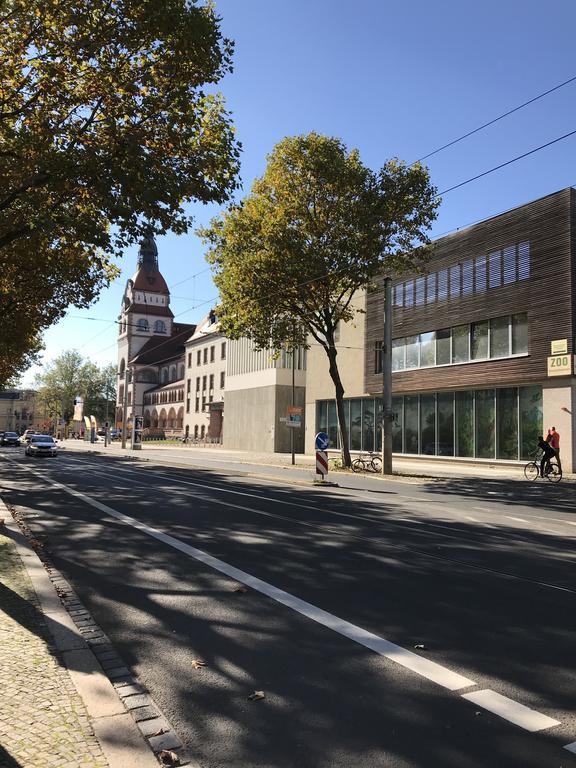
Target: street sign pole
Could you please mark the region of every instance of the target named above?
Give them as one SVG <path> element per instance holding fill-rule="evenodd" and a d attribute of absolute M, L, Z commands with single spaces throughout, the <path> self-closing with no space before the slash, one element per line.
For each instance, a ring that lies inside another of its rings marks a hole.
<path fill-rule="evenodd" d="M 392 292 L 391 279 L 387 276 L 384 281 L 384 320 L 382 354 L 383 393 L 382 394 L 382 474 L 392 475 L 392 351 Z"/>

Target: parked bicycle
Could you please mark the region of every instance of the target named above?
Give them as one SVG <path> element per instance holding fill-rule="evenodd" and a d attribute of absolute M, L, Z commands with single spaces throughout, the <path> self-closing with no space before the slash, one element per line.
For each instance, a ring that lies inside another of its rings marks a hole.
<path fill-rule="evenodd" d="M 362 454 L 352 462 L 352 470 L 355 472 L 360 472 L 367 471 L 376 473 L 381 472 L 382 466 L 382 460 L 380 455 L 371 451 L 366 454 Z"/>
<path fill-rule="evenodd" d="M 532 454 L 535 458 L 527 463 L 524 468 L 524 474 L 527 480 L 534 481 L 538 480 L 540 477 L 540 465 L 541 453 L 536 452 Z M 550 482 L 556 483 L 561 481 L 562 477 L 562 471 L 555 458 L 551 458 L 545 467 L 544 474 L 545 478 Z"/>

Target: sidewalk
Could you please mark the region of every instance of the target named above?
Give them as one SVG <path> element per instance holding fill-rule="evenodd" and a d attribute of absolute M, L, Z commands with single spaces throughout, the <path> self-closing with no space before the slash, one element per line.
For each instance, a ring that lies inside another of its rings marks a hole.
<path fill-rule="evenodd" d="M 41 562 L 0 499 L 0 571 L 0 677 L 2 684 L 0 699 L 0 768 L 158 768 L 158 763 L 115 689 L 62 604 Z"/>
<path fill-rule="evenodd" d="M 270 475 L 272 468 L 282 469 L 282 477 L 287 478 L 287 471 L 293 473 L 294 479 L 312 480 L 315 474 L 315 455 L 295 454 L 295 466 L 291 466 L 291 454 L 230 450 L 218 445 L 209 445 L 205 447 L 191 446 L 159 445 L 153 442 L 143 444 L 141 450 L 133 451 L 128 447 L 123 450 L 120 443 L 115 441 L 105 447 L 103 441 L 92 444 L 75 440 L 61 441 L 62 447 L 66 450 L 126 456 L 165 463 L 201 466 L 211 465 L 215 468 L 233 466 L 242 471 L 253 472 L 255 467 L 265 468 L 265 474 Z M 358 479 L 362 478 L 385 482 L 393 479 L 428 480 L 432 478 L 445 479 L 458 478 L 499 479 L 524 480 L 523 469 L 526 462 L 492 462 L 488 460 L 475 461 L 456 459 L 422 459 L 410 457 L 394 457 L 393 464 L 394 478 L 369 473 L 353 476 Z M 329 477 L 337 482 L 339 478 L 350 477 L 350 473 L 330 472 Z M 576 475 L 565 473 L 563 480 L 575 480 Z M 339 456 L 338 451 L 329 451 L 330 456 Z"/>

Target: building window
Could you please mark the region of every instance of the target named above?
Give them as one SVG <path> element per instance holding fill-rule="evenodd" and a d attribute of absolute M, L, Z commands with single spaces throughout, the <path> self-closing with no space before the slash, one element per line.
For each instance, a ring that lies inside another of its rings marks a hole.
<path fill-rule="evenodd" d="M 199 412 L 199 397 L 196 397 L 195 400 L 195 412 Z"/>
<path fill-rule="evenodd" d="M 382 356 L 382 341 L 374 341 L 374 373 L 378 374 L 382 373 L 383 368 L 382 367 L 383 363 Z"/>
<path fill-rule="evenodd" d="M 192 365 L 192 353 L 188 353 L 188 367 L 190 368 Z"/>
<path fill-rule="evenodd" d="M 213 401 L 213 396 L 214 395 L 210 394 L 208 400 L 209 403 L 212 403 Z"/>
<path fill-rule="evenodd" d="M 187 398 L 186 405 L 186 412 L 189 413 L 190 413 L 190 398 Z"/>
<path fill-rule="evenodd" d="M 406 369 L 417 368 L 419 367 L 419 336 L 411 336 L 405 338 L 405 361 Z"/>
<path fill-rule="evenodd" d="M 405 307 L 412 307 L 414 304 L 414 281 L 411 280 L 405 283 Z"/>
<path fill-rule="evenodd" d="M 206 346 L 203 350 L 203 363 L 206 364 L 208 360 L 208 349 Z"/>
<path fill-rule="evenodd" d="M 166 324 L 161 320 L 157 320 L 154 325 L 154 329 L 155 333 L 162 333 L 162 334 L 166 333 Z"/>
<path fill-rule="evenodd" d="M 214 389 L 214 374 L 210 374 L 209 379 L 209 389 L 212 390 Z"/>
<path fill-rule="evenodd" d="M 518 244 L 518 276 L 519 280 L 523 280 L 529 278 L 530 274 L 530 248 L 528 242 Z"/>
<path fill-rule="evenodd" d="M 197 352 L 197 365 L 198 367 L 201 363 L 201 352 L 199 349 Z"/>
<path fill-rule="evenodd" d="M 224 389 L 225 387 L 225 373 L 223 370 L 220 374 L 220 389 Z"/>
<path fill-rule="evenodd" d="M 448 295 L 448 270 L 444 269 L 438 273 L 438 300 L 441 301 L 446 300 Z"/>
<path fill-rule="evenodd" d="M 497 251 L 489 255 L 489 287 L 492 288 L 500 287 L 502 283 L 502 266 L 501 251 Z"/>
<path fill-rule="evenodd" d="M 469 352 L 469 325 L 461 325 L 452 328 L 452 363 L 456 364 L 466 362 L 470 359 Z"/>
<path fill-rule="evenodd" d="M 485 359 L 488 358 L 489 342 L 489 320 L 477 323 L 473 323 L 470 330 L 471 336 L 471 360 Z"/>
<path fill-rule="evenodd" d="M 436 274 L 432 273 L 427 276 L 426 281 L 426 304 L 434 303 L 436 300 Z"/>
<path fill-rule="evenodd" d="M 205 374 L 202 378 L 202 391 L 206 391 L 207 377 Z"/>
<path fill-rule="evenodd" d="M 528 321 L 526 312 L 512 316 L 512 355 L 528 353 Z"/>
<path fill-rule="evenodd" d="M 210 346 L 210 362 L 214 362 L 215 358 L 215 346 L 211 345 L 213 346 Z"/>
<path fill-rule="evenodd" d="M 422 306 L 425 302 L 425 295 L 426 277 L 421 277 L 416 279 L 415 286 L 415 302 L 417 306 Z"/>
<path fill-rule="evenodd" d="M 204 395 L 202 395 L 202 411 L 205 411 L 206 401 L 206 396 Z"/>
<path fill-rule="evenodd" d="M 506 285 L 514 282 L 517 280 L 516 269 L 516 246 L 509 246 L 503 250 L 503 283 Z"/>
<path fill-rule="evenodd" d="M 394 292 L 394 306 L 399 307 L 403 307 L 403 300 L 404 288 L 403 283 L 395 285 Z"/>
<path fill-rule="evenodd" d="M 435 358 L 435 350 L 436 346 L 435 333 L 434 331 L 426 333 L 420 334 L 420 366 L 423 367 L 435 366 L 436 363 Z"/>
<path fill-rule="evenodd" d="M 490 358 L 497 358 L 509 356 L 510 352 L 510 332 L 509 328 L 510 324 L 508 315 L 490 320 Z"/>
<path fill-rule="evenodd" d="M 196 377 L 196 392 L 199 392 L 200 390 L 200 377 Z"/>
<path fill-rule="evenodd" d="M 188 379 L 187 382 L 187 393 L 189 394 L 191 390 L 191 379 Z"/>
<path fill-rule="evenodd" d="M 227 359 L 226 358 L 226 342 L 223 342 L 221 345 L 221 360 Z"/>
<path fill-rule="evenodd" d="M 451 363 L 452 356 L 451 351 L 451 331 L 449 328 L 436 331 L 436 365 L 446 365 Z"/>
<path fill-rule="evenodd" d="M 473 273 L 474 273 L 472 260 L 468 260 L 462 264 L 462 295 L 465 296 L 472 295 L 474 287 L 473 280 Z"/>
<path fill-rule="evenodd" d="M 395 371 L 404 370 L 405 366 L 405 352 L 404 339 L 396 339 L 392 341 L 392 370 Z M 380 372 L 382 371 L 382 363 L 380 359 Z"/>
<path fill-rule="evenodd" d="M 456 264 L 450 268 L 450 297 L 455 298 L 459 297 L 461 292 L 461 275 L 460 264 Z"/>
<path fill-rule="evenodd" d="M 482 256 L 476 259 L 475 270 L 475 292 L 480 293 L 485 292 L 487 287 L 487 272 L 486 257 Z"/>
<path fill-rule="evenodd" d="M 137 322 L 137 330 L 146 332 L 150 329 L 149 328 L 148 320 L 144 318 L 140 318 Z"/>

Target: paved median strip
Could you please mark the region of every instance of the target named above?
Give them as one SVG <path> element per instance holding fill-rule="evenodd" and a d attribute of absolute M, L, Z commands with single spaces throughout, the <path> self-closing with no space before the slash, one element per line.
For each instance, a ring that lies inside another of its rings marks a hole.
<path fill-rule="evenodd" d="M 381 637 L 334 615 L 231 565 L 138 520 L 117 511 L 105 504 L 69 486 L 47 478 L 34 470 L 28 470 L 49 483 L 123 523 L 142 532 L 221 573 L 247 586 L 323 626 L 363 646 L 413 672 L 451 691 L 457 691 L 477 686 L 476 682 L 437 663 L 424 658 Z M 463 698 L 529 732 L 536 732 L 559 725 L 560 721 L 554 719 L 489 689 L 460 694 Z M 569 751 L 576 753 L 576 742 L 563 747 Z"/>

